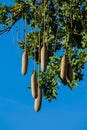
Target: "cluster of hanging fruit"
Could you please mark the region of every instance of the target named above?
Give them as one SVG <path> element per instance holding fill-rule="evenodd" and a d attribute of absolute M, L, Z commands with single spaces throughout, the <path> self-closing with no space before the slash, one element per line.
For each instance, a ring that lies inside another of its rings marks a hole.
<path fill-rule="evenodd" d="M 40 110 L 42 102 L 42 88 L 40 87 L 39 80 L 37 81 L 36 71 L 34 70 L 31 77 L 31 90 L 32 96 L 35 100 L 34 101 L 34 110 L 37 112 Z M 71 83 L 73 79 L 73 73 L 71 65 L 68 59 L 68 57 L 65 53 L 61 60 L 60 75 L 60 77 L 64 82 L 66 79 L 67 83 Z M 44 43 L 41 49 L 41 53 L 40 51 L 41 55 L 40 57 L 41 63 L 41 71 L 44 72 L 46 71 L 48 60 L 47 61 L 48 57 L 48 52 L 46 44 Z M 28 68 L 28 55 L 26 47 L 25 47 L 22 57 L 22 73 L 24 76 L 27 72 Z"/>
<path fill-rule="evenodd" d="M 31 90 L 32 96 L 34 99 L 34 109 L 37 113 L 40 110 L 42 102 L 42 89 L 39 82 L 39 75 L 40 69 L 39 67 L 38 75 L 38 79 L 37 81 L 36 66 L 36 62 L 33 63 L 35 63 L 34 66 L 34 70 L 31 77 Z M 72 82 L 73 78 L 73 73 L 71 65 L 66 54 L 66 52 L 63 57 L 62 56 L 60 71 L 60 78 L 64 81 L 68 81 L 66 82 L 70 84 Z M 40 31 L 39 33 L 39 49 L 38 47 L 39 51 L 37 52 L 39 52 L 38 56 L 39 60 L 37 60 L 41 62 L 41 71 L 44 72 L 45 72 L 47 67 L 48 61 L 48 56 L 49 58 L 48 51 L 48 40 L 47 43 L 45 43 L 43 42 L 42 49 L 40 45 L 41 44 L 40 37 Z M 24 40 L 25 38 L 24 52 L 22 56 L 22 73 L 24 76 L 27 72 L 28 68 L 28 54 L 26 44 L 26 16 L 25 19 L 24 35 L 25 34 Z M 34 60 L 35 62 L 36 54 L 35 55 L 36 47 L 36 2 L 35 5 L 35 23 L 34 32 L 35 36 L 34 37 L 35 41 L 34 46 Z M 45 37 L 45 10 L 44 12 L 44 26 L 43 24 L 44 28 L 43 39 L 44 42 Z M 45 7 L 45 0 L 44 2 L 44 9 Z"/>
<path fill-rule="evenodd" d="M 67 83 L 71 84 L 70 83 L 72 82 L 73 78 L 73 74 L 72 67 L 70 63 L 66 54 L 64 54 L 63 58 L 62 56 L 61 64 L 60 77 L 64 82 L 66 79 Z"/>
<path fill-rule="evenodd" d="M 31 90 L 32 96 L 35 100 L 34 105 L 34 110 L 37 112 L 40 110 L 42 102 L 42 89 L 39 85 L 39 80 L 37 81 L 36 71 L 34 70 L 33 74 L 32 72 L 31 81 Z M 44 43 L 41 49 L 41 58 L 40 56 L 41 60 L 41 71 L 44 72 L 46 71 L 47 63 L 47 59 L 48 53 L 47 55 L 48 50 L 47 52 L 47 47 L 45 43 Z M 28 67 L 28 55 L 26 47 L 25 47 L 22 57 L 22 75 L 25 75 L 27 73 Z"/>

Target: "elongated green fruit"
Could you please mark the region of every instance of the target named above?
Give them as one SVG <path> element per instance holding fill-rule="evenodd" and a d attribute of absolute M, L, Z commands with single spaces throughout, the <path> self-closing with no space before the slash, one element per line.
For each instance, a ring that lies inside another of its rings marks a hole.
<path fill-rule="evenodd" d="M 70 63 L 68 63 L 68 69 L 66 77 L 67 82 L 70 83 L 72 82 L 73 78 L 73 71 Z"/>
<path fill-rule="evenodd" d="M 47 62 L 48 58 L 47 59 L 48 53 L 47 55 L 48 51 L 47 53 L 47 47 L 45 43 L 41 49 L 41 68 L 42 72 L 45 72 L 47 66 Z"/>
<path fill-rule="evenodd" d="M 23 53 L 22 58 L 22 73 L 24 76 L 27 72 L 28 66 L 28 55 L 26 49 Z"/>
<path fill-rule="evenodd" d="M 37 91 L 38 93 L 37 88 L 38 86 L 37 85 L 36 72 L 34 71 L 31 77 L 31 88 L 32 96 L 33 98 L 37 98 Z"/>
<path fill-rule="evenodd" d="M 34 110 L 37 112 L 40 110 L 42 102 L 42 87 L 41 89 L 38 85 L 38 95 L 36 99 L 35 98 L 34 106 Z"/>
<path fill-rule="evenodd" d="M 61 68 L 60 72 L 60 76 L 62 80 L 65 80 L 66 78 L 67 73 L 67 69 L 68 65 L 67 67 L 68 63 L 68 59 L 66 55 L 66 53 L 62 58 L 61 63 L 61 65 L 60 70 Z"/>

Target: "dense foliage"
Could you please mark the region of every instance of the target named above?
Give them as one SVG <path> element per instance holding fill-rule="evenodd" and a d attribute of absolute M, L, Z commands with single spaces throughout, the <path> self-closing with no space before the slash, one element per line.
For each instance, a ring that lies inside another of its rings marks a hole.
<path fill-rule="evenodd" d="M 54 99 L 56 99 L 57 91 L 57 90 L 61 84 L 67 85 L 72 89 L 74 88 L 73 87 L 77 86 L 78 81 L 82 80 L 83 79 L 83 75 L 84 65 L 87 61 L 87 0 L 37 0 L 39 1 L 31 0 L 14 0 L 14 4 L 10 6 L 8 6 L 4 4 L 0 4 L 0 24 L 3 25 L 3 30 L 0 30 L 0 34 L 2 34 L 6 33 L 11 30 L 12 27 L 21 19 L 25 20 L 25 16 L 26 18 L 27 24 L 32 28 L 32 32 L 27 33 L 26 38 L 26 43 L 28 54 L 29 59 L 31 58 L 35 58 L 37 65 L 41 63 L 38 61 L 38 57 L 39 43 L 40 41 L 40 48 L 42 47 L 42 43 L 46 43 L 48 47 L 48 57 L 49 55 L 47 69 L 43 74 L 40 70 L 40 85 L 43 89 L 43 93 L 44 97 L 50 101 Z M 67 55 L 70 63 L 71 63 L 73 71 L 73 80 L 71 83 L 67 83 L 67 81 L 63 81 L 60 77 L 60 72 L 61 60 L 62 56 L 66 53 Z M 19 41 L 19 46 L 24 50 L 24 46 L 25 38 L 24 41 Z M 36 53 L 36 57 L 34 57 L 34 44 L 36 40 L 36 50 L 35 48 Z M 34 30 L 37 30 L 35 34 Z M 36 29 L 35 28 L 36 25 Z"/>

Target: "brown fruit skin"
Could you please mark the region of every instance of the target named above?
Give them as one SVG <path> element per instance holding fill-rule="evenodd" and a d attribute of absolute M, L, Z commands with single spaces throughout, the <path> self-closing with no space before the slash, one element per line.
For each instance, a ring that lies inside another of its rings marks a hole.
<path fill-rule="evenodd" d="M 47 62 L 48 58 L 46 57 L 48 57 L 48 53 L 46 44 L 44 44 L 41 49 L 41 68 L 42 72 L 45 72 L 47 66 Z"/>
<path fill-rule="evenodd" d="M 37 85 L 36 72 L 34 71 L 31 77 L 31 88 L 32 96 L 33 98 L 37 98 Z"/>
<path fill-rule="evenodd" d="M 60 72 L 60 76 L 62 80 L 65 80 L 66 78 L 67 73 L 67 69 L 68 65 L 67 67 L 68 63 L 68 59 L 66 55 L 65 54 L 62 58 L 61 63 L 61 65 L 60 70 L 61 68 Z"/>
<path fill-rule="evenodd" d="M 69 83 L 71 83 L 73 79 L 73 71 L 70 63 L 68 63 L 68 69 L 66 77 L 66 81 Z"/>
<path fill-rule="evenodd" d="M 22 58 L 22 75 L 25 75 L 27 73 L 28 67 L 28 55 L 26 49 L 23 53 Z"/>
<path fill-rule="evenodd" d="M 40 110 L 42 102 L 42 88 L 38 87 L 38 96 L 35 100 L 34 105 L 34 110 L 37 112 Z"/>

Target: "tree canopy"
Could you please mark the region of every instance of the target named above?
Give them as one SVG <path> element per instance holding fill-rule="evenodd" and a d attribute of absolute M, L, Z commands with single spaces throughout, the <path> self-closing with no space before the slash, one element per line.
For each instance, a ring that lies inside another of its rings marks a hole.
<path fill-rule="evenodd" d="M 45 72 L 40 71 L 39 74 L 39 79 L 37 73 L 37 80 L 39 80 L 40 85 L 43 90 L 43 94 L 45 98 L 49 101 L 56 99 L 57 93 L 58 95 L 58 90 L 61 84 L 66 85 L 72 90 L 73 88 L 77 86 L 79 81 L 84 79 L 83 78 L 84 74 L 83 72 L 85 63 L 87 62 L 87 0 L 36 0 L 38 1 L 32 0 L 14 0 L 14 4 L 9 6 L 8 7 L 5 3 L 0 4 L 0 23 L 2 27 L 2 31 L 0 28 L 0 35 L 9 32 L 16 23 L 21 19 L 26 20 L 26 24 L 30 26 L 26 26 L 32 29 L 32 31 L 27 33 L 24 40 L 18 42 L 19 46 L 24 50 L 25 38 L 26 40 L 26 46 L 28 54 L 28 59 L 33 58 L 36 62 L 37 66 L 39 66 L 41 61 L 40 60 L 39 56 L 40 50 L 42 47 L 43 43 L 46 43 L 48 50 L 48 63 L 47 68 Z M 61 60 L 64 54 L 66 54 L 70 63 L 72 67 L 73 75 L 73 79 L 70 83 L 65 80 L 62 80 L 60 76 L 61 66 Z"/>

